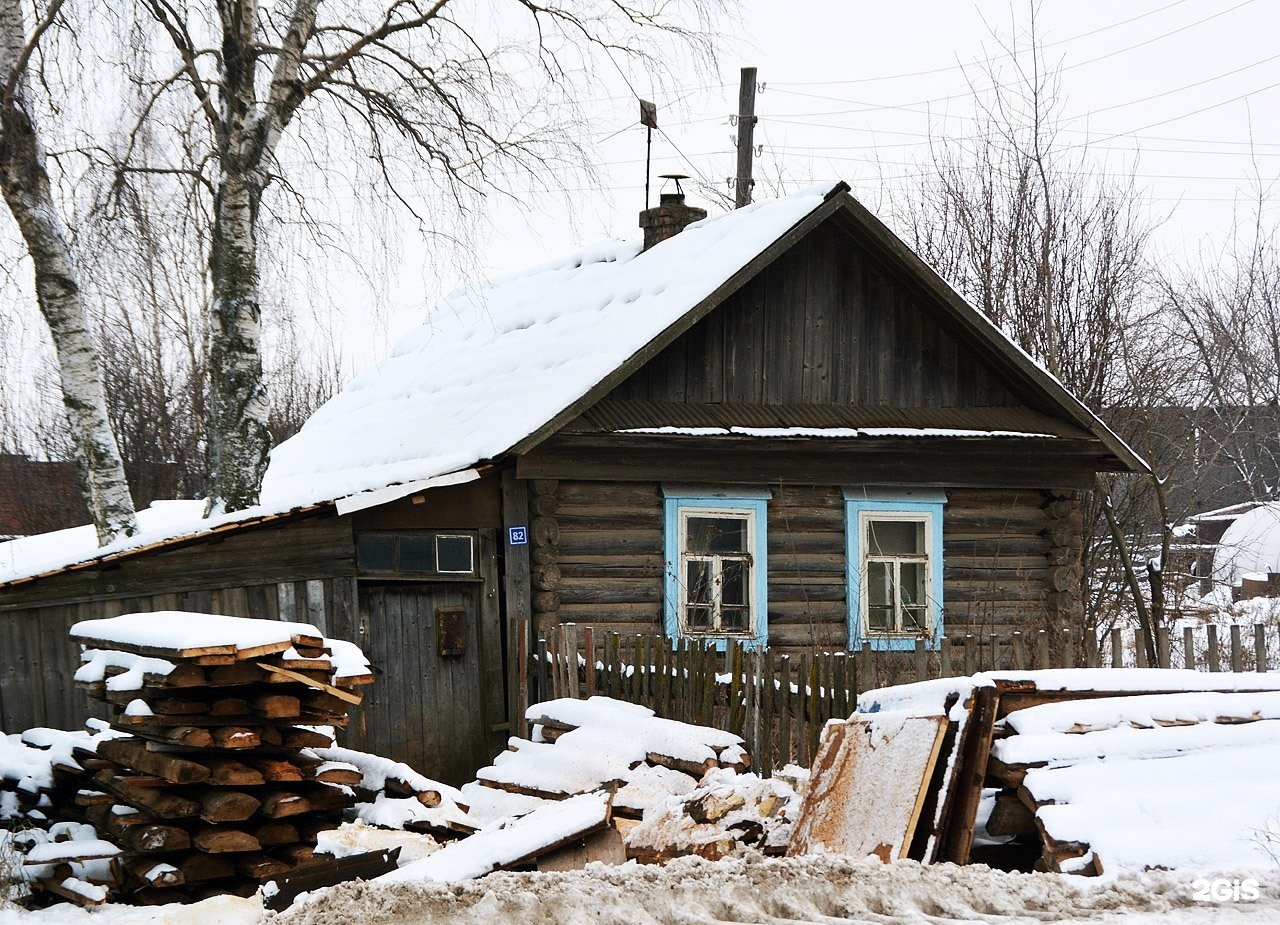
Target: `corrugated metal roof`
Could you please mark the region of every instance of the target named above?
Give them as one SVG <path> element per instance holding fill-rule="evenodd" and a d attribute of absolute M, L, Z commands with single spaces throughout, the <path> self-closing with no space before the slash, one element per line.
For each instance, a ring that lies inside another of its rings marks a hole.
<path fill-rule="evenodd" d="M 881 406 L 821 406 L 720 404 L 695 404 L 606 400 L 596 404 L 567 428 L 566 432 L 612 432 L 629 429 L 659 427 L 806 427 L 810 428 L 863 427 L 944 428 L 962 430 L 992 430 L 1033 432 L 1078 439 L 1089 439 L 1094 436 L 1082 428 L 1026 407 L 904 408 Z"/>

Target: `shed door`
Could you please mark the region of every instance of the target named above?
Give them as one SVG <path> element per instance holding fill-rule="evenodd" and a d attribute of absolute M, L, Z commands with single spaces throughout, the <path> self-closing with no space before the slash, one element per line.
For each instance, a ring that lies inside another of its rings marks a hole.
<path fill-rule="evenodd" d="M 373 585 L 362 583 L 359 593 L 364 646 L 378 680 L 368 688 L 353 739 L 368 751 L 405 762 L 428 777 L 456 785 L 474 779 L 474 771 L 488 762 L 481 682 L 481 659 L 478 625 L 482 587 L 479 583 L 441 583 Z"/>

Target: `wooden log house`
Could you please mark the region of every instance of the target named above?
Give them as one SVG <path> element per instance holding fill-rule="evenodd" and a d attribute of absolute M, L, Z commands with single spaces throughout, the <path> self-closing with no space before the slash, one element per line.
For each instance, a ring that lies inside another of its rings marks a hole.
<path fill-rule="evenodd" d="M 34 538 L 0 555 L 0 720 L 8 732 L 39 724 L 76 726 L 90 709 L 69 681 L 77 657 L 65 631 L 75 621 L 139 610 L 191 610 L 305 621 L 362 645 L 379 676 L 345 741 L 404 761 L 447 782 L 467 779 L 503 745 L 511 727 L 514 628 L 529 617 L 540 634 L 560 622 L 790 647 L 905 649 L 958 631 L 1045 627 L 1080 620 L 1081 493 L 1100 471 L 1140 471 L 1145 465 L 1118 437 L 928 267 L 840 183 L 711 218 L 673 193 L 642 215 L 645 244 L 610 243 L 455 295 L 380 368 L 357 379 L 274 453 L 259 508 L 209 521 L 178 517 L 127 542 L 96 550 L 84 531 Z"/>

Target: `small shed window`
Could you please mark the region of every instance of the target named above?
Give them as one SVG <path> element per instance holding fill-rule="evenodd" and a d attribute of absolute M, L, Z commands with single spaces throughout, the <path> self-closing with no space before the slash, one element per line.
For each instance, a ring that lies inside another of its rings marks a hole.
<path fill-rule="evenodd" d="M 356 537 L 357 566 L 362 574 L 415 577 L 475 575 L 475 535 L 463 533 L 439 533 L 431 531 L 394 532 L 389 531 L 361 532 Z"/>
<path fill-rule="evenodd" d="M 437 571 L 449 573 L 470 573 L 474 571 L 474 546 L 473 537 L 466 535 L 438 535 L 435 539 Z"/>
<path fill-rule="evenodd" d="M 666 502 L 666 579 L 665 596 L 666 628 L 671 639 L 686 636 L 724 640 L 736 638 L 752 644 L 763 644 L 767 638 L 766 586 L 765 498 L 714 493 L 677 495 L 668 491 Z"/>
<path fill-rule="evenodd" d="M 942 629 L 942 514 L 945 496 L 938 492 L 866 490 L 846 490 L 847 581 L 850 649 L 859 649 L 865 643 L 876 649 L 911 649 L 922 638 L 930 648 L 937 645 Z"/>

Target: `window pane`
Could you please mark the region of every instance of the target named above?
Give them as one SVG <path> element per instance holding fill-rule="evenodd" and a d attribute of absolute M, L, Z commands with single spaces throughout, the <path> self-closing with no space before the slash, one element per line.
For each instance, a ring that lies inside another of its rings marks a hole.
<path fill-rule="evenodd" d="M 441 572 L 470 572 L 474 571 L 473 550 L 473 538 L 469 536 L 437 536 L 436 541 L 437 569 Z"/>
<path fill-rule="evenodd" d="M 690 516 L 687 520 L 687 552 L 701 554 L 747 553 L 746 518 Z"/>
<path fill-rule="evenodd" d="M 747 632 L 749 628 L 749 612 L 746 606 L 724 606 L 721 611 L 721 627 L 724 632 L 735 633 Z"/>
<path fill-rule="evenodd" d="M 686 601 L 690 604 L 709 605 L 713 602 L 712 589 L 712 561 L 691 559 L 687 562 L 686 577 Z"/>
<path fill-rule="evenodd" d="M 382 534 L 371 533 L 357 535 L 357 561 L 359 566 L 364 569 L 383 571 L 391 571 L 395 569 L 395 537 L 391 534 Z"/>
<path fill-rule="evenodd" d="M 724 606 L 746 606 L 748 602 L 748 578 L 750 569 L 746 562 L 739 561 L 726 561 L 722 564 L 721 587 L 721 601 Z"/>
<path fill-rule="evenodd" d="M 909 607 L 904 604 L 902 611 L 903 631 L 911 633 L 926 633 L 927 625 L 926 607 L 916 606 Z"/>
<path fill-rule="evenodd" d="M 697 606 L 689 605 L 686 610 L 687 628 L 692 631 L 703 631 L 712 629 L 712 609 L 708 606 Z"/>
<path fill-rule="evenodd" d="M 926 563 L 912 562 L 903 562 L 899 564 L 901 586 L 900 591 L 903 606 L 923 606 L 926 602 L 926 594 L 925 587 L 927 568 Z"/>
<path fill-rule="evenodd" d="M 884 562 L 868 562 L 867 567 L 867 578 L 868 624 L 870 630 L 880 632 L 893 631 L 893 564 Z"/>
<path fill-rule="evenodd" d="M 434 571 L 435 565 L 431 536 L 400 535 L 400 557 L 399 568 L 403 571 L 420 571 L 425 572 Z"/>
<path fill-rule="evenodd" d="M 918 555 L 924 553 L 924 523 L 920 521 L 888 520 L 868 520 L 866 526 L 867 553 L 874 556 L 897 555 Z"/>

